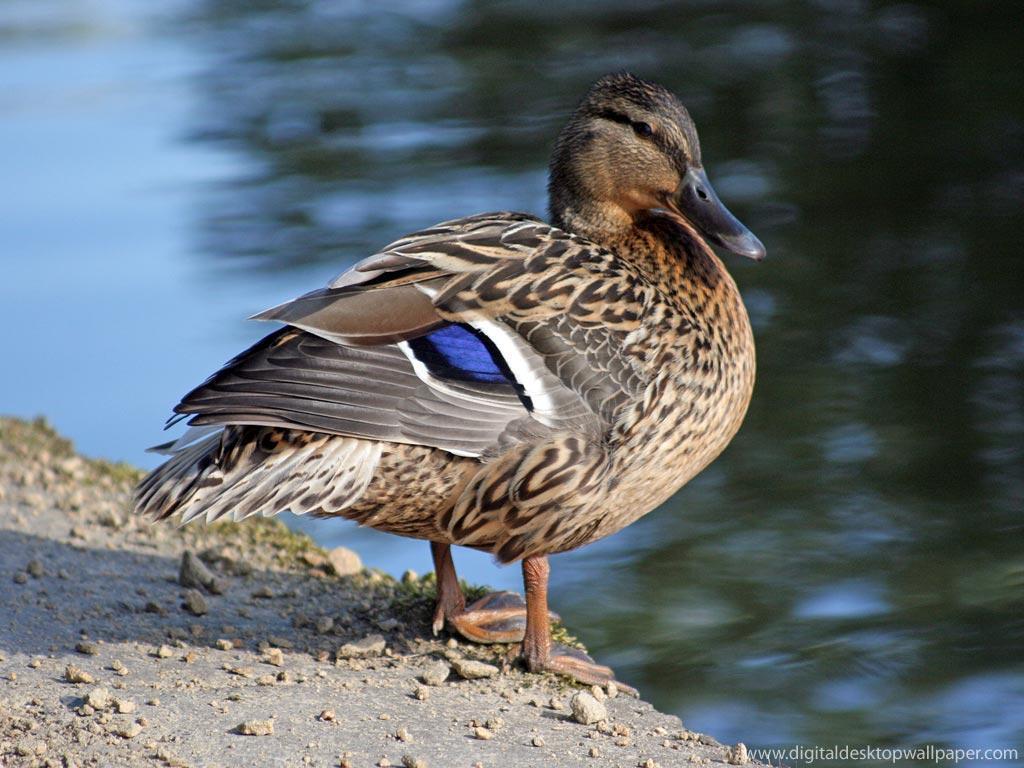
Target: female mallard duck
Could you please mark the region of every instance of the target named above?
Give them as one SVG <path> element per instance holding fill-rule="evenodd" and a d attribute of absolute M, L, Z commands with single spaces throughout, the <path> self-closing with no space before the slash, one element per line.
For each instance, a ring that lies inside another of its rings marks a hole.
<path fill-rule="evenodd" d="M 627 74 L 614 74 L 594 84 L 557 139 L 550 166 L 550 225 L 528 214 L 499 212 L 448 221 L 397 240 L 320 289 L 255 316 L 286 324 L 232 360 L 184 398 L 174 411 L 198 429 L 163 448 L 172 456 L 137 488 L 137 509 L 160 518 L 241 518 L 284 511 L 348 518 L 380 530 L 429 541 L 438 577 L 434 632 L 445 626 L 476 642 L 519 642 L 528 669 L 563 673 L 587 684 L 608 682 L 613 672 L 579 652 L 551 644 L 547 603 L 548 555 L 567 551 L 616 532 L 659 505 L 715 458 L 735 434 L 746 412 L 754 381 L 755 358 L 751 328 L 736 285 L 707 242 L 759 261 L 763 245 L 720 203 L 703 170 L 697 132 L 686 110 L 670 91 Z M 466 607 L 450 554 L 452 544 L 487 550 L 504 563 L 522 561 L 526 600 L 501 592 Z"/>

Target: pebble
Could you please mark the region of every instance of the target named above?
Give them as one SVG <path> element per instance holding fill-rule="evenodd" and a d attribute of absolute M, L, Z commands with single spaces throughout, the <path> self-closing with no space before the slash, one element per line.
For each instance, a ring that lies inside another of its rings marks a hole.
<path fill-rule="evenodd" d="M 97 710 L 102 710 L 110 706 L 112 699 L 110 692 L 106 687 L 97 687 L 87 693 L 86 700 L 87 704 Z"/>
<path fill-rule="evenodd" d="M 333 630 L 335 623 L 334 619 L 328 616 L 324 616 L 317 619 L 316 622 L 315 627 L 318 634 L 327 634 Z"/>
<path fill-rule="evenodd" d="M 459 676 L 468 680 L 490 678 L 495 676 L 500 672 L 497 666 L 474 660 L 464 659 L 452 659 L 452 667 Z"/>
<path fill-rule="evenodd" d="M 494 735 L 492 731 L 484 727 L 476 727 L 474 730 L 474 734 L 475 738 L 482 740 L 488 740 L 493 739 Z"/>
<path fill-rule="evenodd" d="M 406 768 L 427 768 L 428 764 L 425 760 L 408 755 L 404 755 L 402 758 L 402 765 Z"/>
<path fill-rule="evenodd" d="M 744 743 L 740 742 L 735 747 L 728 750 L 727 753 L 727 759 L 730 764 L 735 765 L 746 765 L 749 761 L 749 756 L 747 748 Z"/>
<path fill-rule="evenodd" d="M 165 644 L 159 646 L 156 650 L 154 655 L 159 658 L 170 658 L 175 655 L 174 650 L 169 646 Z"/>
<path fill-rule="evenodd" d="M 233 649 L 234 645 L 232 641 L 227 639 L 218 639 L 216 642 L 216 647 L 220 650 L 225 651 L 229 651 Z"/>
<path fill-rule="evenodd" d="M 28 577 L 26 573 L 22 571 L 18 571 L 18 572 L 14 574 L 13 579 L 14 583 L 19 584 L 24 584 L 28 582 Z"/>
<path fill-rule="evenodd" d="M 212 594 L 223 594 L 227 586 L 226 581 L 215 576 L 201 559 L 190 551 L 186 550 L 183 554 L 179 569 L 178 581 L 180 585 L 188 588 L 203 589 Z"/>
<path fill-rule="evenodd" d="M 328 722 L 332 722 L 336 721 L 336 712 L 332 709 L 325 709 L 320 713 L 319 718 L 322 721 Z"/>
<path fill-rule="evenodd" d="M 116 709 L 119 714 L 131 714 L 135 712 L 137 708 L 135 702 L 127 699 L 115 699 L 114 704 Z"/>
<path fill-rule="evenodd" d="M 428 665 L 421 674 L 421 679 L 425 684 L 433 686 L 439 686 L 449 677 L 450 671 L 449 665 L 443 661 L 439 660 Z"/>
<path fill-rule="evenodd" d="M 274 731 L 274 723 L 272 719 L 266 720 L 255 720 L 245 721 L 239 724 L 235 729 L 237 733 L 241 735 L 258 736 L 272 735 Z"/>
<path fill-rule="evenodd" d="M 124 726 L 114 729 L 115 735 L 127 739 L 131 739 L 139 735 L 143 729 L 139 723 L 134 722 Z"/>
<path fill-rule="evenodd" d="M 268 586 L 264 585 L 255 590 L 252 594 L 252 598 L 265 599 L 271 599 L 275 596 L 273 592 Z"/>
<path fill-rule="evenodd" d="M 584 691 L 579 691 L 572 697 L 571 704 L 571 708 L 574 719 L 581 724 L 588 725 L 595 723 L 602 720 L 606 720 L 608 716 L 606 707 L 589 693 Z"/>
<path fill-rule="evenodd" d="M 407 743 L 411 743 L 413 739 L 409 731 L 404 727 L 400 727 L 396 732 L 395 737 L 400 741 Z"/>
<path fill-rule="evenodd" d="M 94 679 L 92 675 L 77 667 L 69 664 L 65 669 L 65 678 L 68 682 L 75 683 L 83 683 L 88 684 L 94 682 Z"/>
<path fill-rule="evenodd" d="M 350 576 L 360 573 L 363 569 L 363 565 L 361 559 L 357 553 L 352 550 L 345 547 L 338 547 L 331 550 L 328 554 L 328 559 L 334 573 L 338 576 Z"/>
<path fill-rule="evenodd" d="M 414 691 L 414 696 L 417 700 L 422 701 L 428 700 L 430 696 L 430 692 L 428 688 L 422 685 L 418 685 Z"/>
<path fill-rule="evenodd" d="M 589 757 L 593 758 L 597 758 L 601 756 L 600 749 L 595 746 L 590 748 L 588 753 Z"/>
<path fill-rule="evenodd" d="M 45 574 L 45 570 L 42 564 L 39 560 L 33 559 L 27 564 L 26 569 L 28 574 L 35 578 L 40 578 Z"/>
<path fill-rule="evenodd" d="M 336 653 L 336 658 L 340 660 L 381 655 L 384 651 L 386 646 L 386 641 L 380 634 L 373 634 L 351 643 L 346 643 L 339 648 Z"/>
<path fill-rule="evenodd" d="M 81 641 L 76 644 L 75 649 L 78 653 L 94 656 L 99 654 L 99 648 L 97 644 L 89 641 Z"/>
<path fill-rule="evenodd" d="M 268 664 L 278 667 L 282 667 L 284 664 L 284 656 L 282 651 L 279 648 L 273 647 L 267 650 L 264 656 L 264 661 Z"/>
<path fill-rule="evenodd" d="M 183 607 L 194 615 L 201 616 L 208 613 L 208 607 L 207 602 L 201 592 L 196 589 L 189 589 L 186 593 Z"/>
<path fill-rule="evenodd" d="M 537 736 L 533 737 L 532 742 L 533 747 L 545 747 L 545 742 L 542 736 Z"/>

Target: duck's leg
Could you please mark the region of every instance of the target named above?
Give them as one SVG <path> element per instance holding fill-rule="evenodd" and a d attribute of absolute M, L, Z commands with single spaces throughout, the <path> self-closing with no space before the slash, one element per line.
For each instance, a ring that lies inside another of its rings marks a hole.
<path fill-rule="evenodd" d="M 430 542 L 437 582 L 437 599 L 432 628 L 436 635 L 446 626 L 471 641 L 481 643 L 516 643 L 523 640 L 527 623 L 525 602 L 521 596 L 512 592 L 495 592 L 487 595 L 467 606 L 457 577 L 452 558 L 450 545 Z"/>
<path fill-rule="evenodd" d="M 596 663 L 591 657 L 581 650 L 552 642 L 550 630 L 550 616 L 547 605 L 547 590 L 550 568 L 546 556 L 525 558 L 522 562 L 522 567 L 526 597 L 526 629 L 522 647 L 522 656 L 527 667 L 532 672 L 547 671 L 567 676 L 581 683 L 603 685 L 614 680 L 614 673 L 611 668 Z M 616 680 L 617 687 L 635 694 L 635 689 Z"/>

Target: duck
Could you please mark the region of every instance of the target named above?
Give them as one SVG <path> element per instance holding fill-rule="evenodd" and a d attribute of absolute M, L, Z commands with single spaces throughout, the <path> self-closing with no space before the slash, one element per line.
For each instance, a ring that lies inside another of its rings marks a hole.
<path fill-rule="evenodd" d="M 549 222 L 528 213 L 493 212 L 452 219 L 402 237 L 356 264 L 326 285 L 252 317 L 281 324 L 182 398 L 167 426 L 186 420 L 189 429 L 180 438 L 157 447 L 168 458 L 137 485 L 136 511 L 156 519 L 207 520 L 291 513 L 344 518 L 375 529 L 429 542 L 436 576 L 434 634 L 446 629 L 476 643 L 514 643 L 528 672 L 552 672 L 592 686 L 616 681 L 614 672 L 583 651 L 553 642 L 548 598 L 549 558 L 609 536 L 655 509 L 714 460 L 738 432 L 752 395 L 755 376 L 755 344 L 743 298 L 714 247 L 760 262 L 766 254 L 762 242 L 724 206 L 707 178 L 695 124 L 679 99 L 665 87 L 619 71 L 593 83 L 556 138 L 549 166 Z M 451 556 L 453 545 L 490 552 L 500 564 L 520 563 L 525 594 L 492 592 L 467 606 Z"/>

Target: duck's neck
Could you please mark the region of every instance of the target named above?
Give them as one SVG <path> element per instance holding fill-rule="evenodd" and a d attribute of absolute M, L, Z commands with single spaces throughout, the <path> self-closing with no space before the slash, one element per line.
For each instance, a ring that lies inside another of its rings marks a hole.
<path fill-rule="evenodd" d="M 723 267 L 717 257 L 699 234 L 689 226 L 664 214 L 644 211 L 634 215 L 611 203 L 581 202 L 569 199 L 560 200 L 553 194 L 550 214 L 552 223 L 564 230 L 597 243 L 638 267 L 649 282 L 662 288 L 666 294 L 674 294 L 687 283 L 717 282 L 716 278 Z"/>

